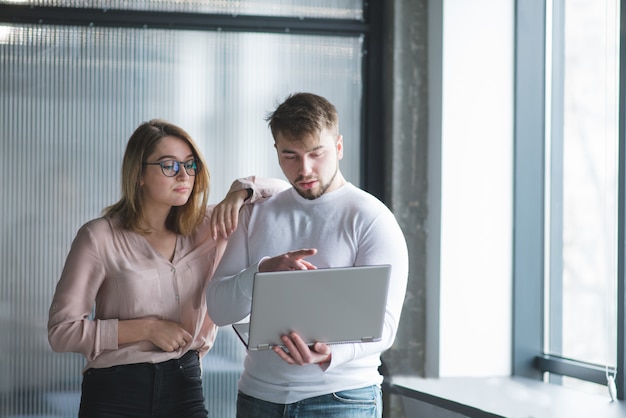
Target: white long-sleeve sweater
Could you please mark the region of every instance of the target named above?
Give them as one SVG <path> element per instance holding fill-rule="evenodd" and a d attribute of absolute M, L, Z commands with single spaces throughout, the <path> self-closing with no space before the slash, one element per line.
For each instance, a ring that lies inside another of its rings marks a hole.
<path fill-rule="evenodd" d="M 332 345 L 332 361 L 325 369 L 317 365 L 296 366 L 288 364 L 271 351 L 249 351 L 245 360 L 245 370 L 239 382 L 239 389 L 244 393 L 263 400 L 278 403 L 290 403 L 319 395 L 381 383 L 382 378 L 378 372 L 381 352 L 389 348 L 394 341 L 405 295 L 408 272 L 408 257 L 405 239 L 396 219 L 388 208 L 376 198 L 351 184 L 347 184 L 314 200 L 304 199 L 291 187 L 259 205 L 249 205 L 243 209 L 238 229 L 230 238 L 224 255 L 207 289 L 208 314 L 217 325 L 226 325 L 240 321 L 250 313 L 253 279 L 261 259 L 304 248 L 317 248 L 317 254 L 306 259 L 319 268 L 390 264 L 392 268 L 382 341 L 376 342 Z"/>

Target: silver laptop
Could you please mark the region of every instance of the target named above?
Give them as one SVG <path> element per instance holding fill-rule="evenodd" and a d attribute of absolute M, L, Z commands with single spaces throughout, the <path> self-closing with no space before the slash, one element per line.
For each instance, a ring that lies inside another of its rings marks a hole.
<path fill-rule="evenodd" d="M 329 344 L 356 342 L 372 342 L 381 340 L 391 265 L 378 265 L 310 270 L 285 271 L 257 273 L 254 280 L 250 322 L 233 324 L 233 328 L 249 350 L 261 350 L 283 345 L 279 337 L 292 331 L 298 332 L 307 344 L 322 342 Z"/>

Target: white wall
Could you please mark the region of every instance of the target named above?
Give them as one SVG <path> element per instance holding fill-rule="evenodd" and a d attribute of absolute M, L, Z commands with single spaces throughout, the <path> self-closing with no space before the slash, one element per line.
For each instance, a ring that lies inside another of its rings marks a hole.
<path fill-rule="evenodd" d="M 437 301 L 429 300 L 428 337 L 431 341 L 427 353 L 427 372 L 441 376 L 481 376 L 510 374 L 511 348 L 512 196 L 514 11 L 514 0 L 447 0 L 441 5 L 428 6 L 436 8 L 442 25 L 432 25 L 429 30 L 442 46 L 441 55 L 431 54 L 441 71 L 432 78 L 430 95 L 441 95 L 430 103 L 441 108 L 431 109 L 431 154 L 441 152 L 441 166 L 430 175 L 439 176 L 440 188 L 430 194 L 441 206 L 440 219 L 434 221 L 430 233 L 438 233 L 439 247 L 432 252 L 428 262 L 436 264 L 429 269 L 429 297 L 438 297 Z"/>

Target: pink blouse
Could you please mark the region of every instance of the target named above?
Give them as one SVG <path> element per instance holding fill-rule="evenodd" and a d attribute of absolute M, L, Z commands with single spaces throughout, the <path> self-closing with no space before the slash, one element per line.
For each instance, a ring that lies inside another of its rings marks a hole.
<path fill-rule="evenodd" d="M 118 220 L 101 217 L 88 222 L 80 228 L 73 242 L 51 304 L 48 325 L 48 337 L 52 349 L 57 352 L 79 352 L 87 358 L 85 369 L 109 367 L 114 365 L 147 362 L 156 363 L 179 357 L 189 350 L 198 350 L 202 356 L 210 349 L 216 337 L 217 327 L 207 315 L 205 289 L 223 254 L 226 244 L 225 239 L 212 240 L 209 225 L 213 206 L 209 206 L 201 225 L 189 236 L 178 235 L 174 257 L 171 262 L 159 254 L 141 234 L 120 227 Z M 118 320 L 145 318 L 150 317 L 165 319 L 180 323 L 193 337 L 192 342 L 178 351 L 166 352 L 147 341 L 118 346 Z M 259 201 L 289 186 L 283 180 L 249 178 L 234 182 L 230 191 L 252 188 L 254 192 L 250 201 Z"/>

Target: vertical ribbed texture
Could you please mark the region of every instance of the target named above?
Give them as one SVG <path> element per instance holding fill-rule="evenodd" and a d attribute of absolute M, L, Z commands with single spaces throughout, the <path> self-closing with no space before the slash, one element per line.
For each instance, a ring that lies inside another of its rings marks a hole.
<path fill-rule="evenodd" d="M 326 96 L 338 107 L 347 152 L 341 166 L 348 179 L 358 185 L 359 161 L 360 115 L 362 95 L 360 38 L 129 29 L 29 26 L 8 26 L 8 36 L 0 39 L 0 124 L 3 189 L 0 282 L 0 417 L 35 415 L 76 417 L 84 359 L 78 354 L 54 354 L 48 346 L 46 326 L 49 304 L 76 229 L 119 198 L 121 161 L 127 139 L 140 122 L 159 116 L 182 126 L 197 140 L 207 159 L 212 176 L 210 201 L 218 202 L 234 178 L 246 175 L 281 176 L 264 116 L 293 91 L 312 91 Z M 228 327 L 220 331 L 218 342 L 205 359 L 204 382 L 208 408 L 213 418 L 234 416 L 237 379 L 242 368 L 243 348 Z"/>

